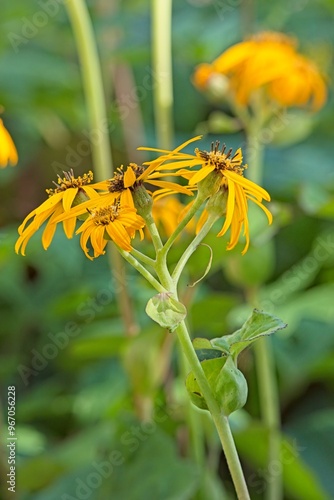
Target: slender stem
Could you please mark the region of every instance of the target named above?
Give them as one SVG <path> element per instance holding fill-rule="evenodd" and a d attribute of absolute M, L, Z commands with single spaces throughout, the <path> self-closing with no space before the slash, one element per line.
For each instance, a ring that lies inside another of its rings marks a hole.
<path fill-rule="evenodd" d="M 167 292 L 168 290 L 157 281 L 146 268 L 135 259 L 131 253 L 125 251 L 118 247 L 118 249 L 120 253 L 126 261 L 132 265 L 139 273 L 143 275 L 148 282 L 160 293 L 163 292 Z"/>
<path fill-rule="evenodd" d="M 207 220 L 200 231 L 188 246 L 179 260 L 173 272 L 172 276 L 173 280 L 177 283 L 184 268 L 186 264 L 191 256 L 195 251 L 200 243 L 208 233 L 213 225 L 217 219 L 217 215 L 211 215 Z"/>
<path fill-rule="evenodd" d="M 192 218 L 203 203 L 206 198 L 202 197 L 198 193 L 196 198 L 192 206 L 189 210 L 185 216 L 180 222 L 175 230 L 169 238 L 165 244 L 161 253 L 166 256 L 169 250 L 176 239 L 183 230 L 184 228 Z"/>
<path fill-rule="evenodd" d="M 210 387 L 199 360 L 198 359 L 190 339 L 186 325 L 183 321 L 175 330 L 184 353 L 195 376 L 202 393 L 203 394 L 219 435 L 228 465 L 239 500 L 250 500 L 250 498 L 238 455 L 229 425 L 228 419 L 222 413 L 216 400 L 213 395 Z"/>
<path fill-rule="evenodd" d="M 164 149 L 169 149 L 172 147 L 173 127 L 173 96 L 172 73 L 171 25 L 172 19 L 172 0 L 152 0 L 152 22 L 153 70 L 155 78 L 154 107 L 158 146 Z"/>
<path fill-rule="evenodd" d="M 151 266 L 149 267 L 155 268 L 155 260 L 154 260 L 141 252 L 134 248 L 132 248 L 131 252 L 134 257 L 138 260 L 139 260 L 145 264 Z"/>
<path fill-rule="evenodd" d="M 145 218 L 146 225 L 150 233 L 154 247 L 155 247 L 156 252 L 159 252 L 162 248 L 163 246 L 161 238 L 157 228 L 154 220 L 151 214 L 146 214 L 144 218 Z"/>
<path fill-rule="evenodd" d="M 136 336 L 140 330 L 139 326 L 135 319 L 134 310 L 127 286 L 126 271 L 124 267 L 124 262 L 119 253 L 115 245 L 108 245 L 107 252 L 110 270 L 115 283 L 114 288 L 117 302 L 123 321 L 125 333 L 128 337 Z"/>
<path fill-rule="evenodd" d="M 278 390 L 275 374 L 275 361 L 272 352 L 271 338 L 266 338 L 260 340 L 254 344 L 256 365 L 262 418 L 269 432 L 269 437 L 268 464 L 275 463 L 280 461 L 280 450 L 281 446 L 280 429 L 280 412 Z M 259 139 L 262 125 L 260 120 L 255 117 L 254 122 L 248 126 L 248 152 L 249 156 L 248 160 L 250 164 L 249 173 L 249 177 L 256 183 L 261 184 L 263 175 L 263 155 L 264 149 L 263 144 Z M 267 500 L 281 500 L 283 497 L 283 478 L 282 473 L 272 475 L 268 477 L 266 495 Z M 257 290 L 248 290 L 249 301 L 253 306 L 257 307 Z"/>
<path fill-rule="evenodd" d="M 264 338 L 255 343 L 255 354 L 257 374 L 259 388 L 261 412 L 264 421 L 269 432 L 269 443 L 268 464 L 279 463 L 281 450 L 280 419 L 280 410 L 276 379 L 274 370 L 275 366 L 272 347 L 272 338 Z M 270 500 L 281 500 L 283 497 L 282 473 L 269 474 L 267 483 L 266 499 Z"/>
<path fill-rule="evenodd" d="M 70 18 L 77 44 L 77 48 L 80 60 L 90 124 L 90 133 L 99 134 L 99 141 L 91 141 L 93 160 L 98 180 L 103 180 L 112 177 L 112 161 L 109 142 L 108 131 L 108 121 L 106 113 L 105 99 L 103 85 L 102 75 L 95 38 L 92 25 L 86 5 L 84 0 L 67 0 L 65 4 Z"/>
<path fill-rule="evenodd" d="M 113 169 L 109 140 L 108 127 L 108 121 L 106 113 L 106 106 L 101 67 L 100 63 L 93 29 L 87 8 L 84 0 L 67 0 L 65 4 L 72 26 L 76 41 L 80 61 L 91 134 L 98 134 L 99 141 L 91 141 L 92 154 L 95 173 L 98 180 L 103 180 L 112 177 Z M 129 335 L 133 335 L 135 331 L 138 331 L 129 294 L 124 280 L 122 287 L 117 287 L 116 295 L 125 328 Z M 113 249 L 109 245 L 108 252 L 111 271 L 120 276 L 124 274 L 122 263 Z"/>

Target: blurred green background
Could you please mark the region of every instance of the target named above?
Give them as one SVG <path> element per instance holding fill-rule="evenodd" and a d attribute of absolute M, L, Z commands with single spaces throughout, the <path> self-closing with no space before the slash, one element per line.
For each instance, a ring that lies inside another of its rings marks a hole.
<path fill-rule="evenodd" d="M 7 386 L 17 386 L 17 496 L 6 490 L 7 450 L 4 446 L 1 454 L 2 499 L 39 500 L 93 499 L 137 500 L 234 499 L 233 489 L 216 434 L 206 414 L 199 411 L 192 432 L 188 432 L 190 411 L 180 361 L 171 335 L 159 330 L 143 312 L 147 301 L 153 294 L 148 285 L 127 266 L 125 274 L 110 273 L 107 258 L 87 261 L 76 239 L 67 241 L 60 227 L 47 253 L 42 248 L 39 233 L 30 240 L 25 258 L 14 253 L 17 227 L 26 215 L 45 199 L 45 191 L 60 172 L 72 168 L 77 175 L 92 168 L 89 149 L 87 117 L 74 39 L 62 1 L 1 1 L 0 76 L 0 103 L 5 109 L 2 118 L 16 141 L 20 158 L 18 167 L 0 170 L 0 220 L 1 396 L 4 432 L 6 436 Z M 264 185 L 273 196 L 274 229 L 254 236 L 252 249 L 243 259 L 238 252 L 225 254 L 226 241 L 210 235 L 206 240 L 215 251 L 210 277 L 193 289 L 188 287 L 184 300 L 189 310 L 189 320 L 194 336 L 214 337 L 235 330 L 251 309 L 246 304 L 246 285 L 262 284 L 261 307 L 288 322 L 289 327 L 274 338 L 284 438 L 281 463 L 269 465 L 269 477 L 284 468 L 285 499 L 315 500 L 334 498 L 334 237 L 333 102 L 330 97 L 324 109 L 314 117 L 291 112 L 292 129 L 267 148 Z M 228 46 L 259 29 L 281 30 L 299 37 L 301 50 L 316 60 L 332 81 L 334 1 L 326 0 L 273 1 L 185 0 L 173 3 L 174 108 L 175 145 L 199 133 L 205 133 L 204 146 L 218 138 L 234 148 L 245 144 L 244 134 L 222 134 L 218 103 L 210 102 L 193 87 L 190 76 L 196 63 L 211 61 Z M 131 161 L 145 161 L 145 155 L 136 151 L 139 145 L 155 145 L 152 91 L 156 76 L 151 70 L 150 2 L 138 0 L 111 3 L 106 0 L 90 0 L 89 4 L 103 65 L 114 166 Z M 253 499 L 263 499 L 267 435 L 261 424 L 253 352 L 244 352 L 240 363 L 250 387 L 246 408 L 232 415 L 231 423 Z M 125 334 L 117 303 L 116 291 L 126 283 L 140 335 Z M 186 279 L 192 283 L 204 272 L 209 252 L 203 247 L 191 259 Z M 205 464 L 196 463 L 193 434 L 201 436 L 199 422 L 205 437 Z M 173 259 L 187 242 L 181 240 Z"/>

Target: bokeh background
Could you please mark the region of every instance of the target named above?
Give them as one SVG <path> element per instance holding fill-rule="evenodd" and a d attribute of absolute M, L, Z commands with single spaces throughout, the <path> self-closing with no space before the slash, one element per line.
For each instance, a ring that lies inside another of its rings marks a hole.
<path fill-rule="evenodd" d="M 18 223 L 45 198 L 45 191 L 60 172 L 72 168 L 77 175 L 92 168 L 88 136 L 89 128 L 75 43 L 62 1 L 1 1 L 0 76 L 0 104 L 5 108 L 2 116 L 17 145 L 20 158 L 18 166 L 0 171 L 0 224 L 1 396 L 4 434 L 5 430 L 7 386 L 17 386 L 17 495 L 6 491 L 7 451 L 4 446 L 1 453 L 2 498 L 26 500 L 90 499 L 141 500 L 151 497 L 157 500 L 234 498 L 233 489 L 214 429 L 203 411 L 196 416 L 205 436 L 204 463 L 198 463 L 188 431 L 190 410 L 182 370 L 173 337 L 157 328 L 143 311 L 153 291 L 128 266 L 123 273 L 110 272 L 107 257 L 88 262 L 80 248 L 78 239 L 67 241 L 60 227 L 47 253 L 42 248 L 39 233 L 29 243 L 26 258 L 13 253 Z M 285 447 L 295 451 L 282 455 L 280 464 L 270 464 L 269 477 L 284 467 L 285 499 L 315 500 L 334 498 L 334 237 L 333 102 L 330 96 L 326 107 L 314 116 L 291 112 L 292 128 L 276 137 L 266 150 L 264 186 L 272 195 L 277 222 L 268 242 L 254 237 L 252 251 L 241 259 L 239 252 L 226 255 L 226 241 L 207 238 L 215 253 L 209 278 L 185 294 L 193 336 L 213 337 L 234 331 L 251 309 L 246 304 L 245 288 L 261 284 L 262 307 L 290 324 L 274 341 Z M 313 58 L 328 76 L 329 88 L 332 80 L 334 3 L 330 0 L 263 1 L 181 0 L 173 6 L 173 48 L 175 145 L 199 133 L 205 133 L 204 146 L 217 138 L 234 148 L 246 143 L 242 133 L 225 133 L 220 105 L 200 94 L 191 84 L 191 75 L 197 63 L 211 61 L 226 48 L 258 29 L 280 30 L 298 37 L 302 51 Z M 153 101 L 155 78 L 151 65 L 150 2 L 138 0 L 119 1 L 91 0 L 89 4 L 103 65 L 112 149 L 115 165 L 148 159 L 135 149 L 141 145 L 156 146 Z M 252 498 L 263 499 L 267 435 L 261 425 L 254 357 L 251 350 L 242 354 L 241 367 L 249 383 L 249 397 L 245 408 L 230 417 Z M 130 293 L 133 325 L 125 331 L 116 298 L 125 285 Z M 209 250 L 202 248 L 191 259 L 188 270 L 189 283 L 199 277 L 206 265 Z"/>

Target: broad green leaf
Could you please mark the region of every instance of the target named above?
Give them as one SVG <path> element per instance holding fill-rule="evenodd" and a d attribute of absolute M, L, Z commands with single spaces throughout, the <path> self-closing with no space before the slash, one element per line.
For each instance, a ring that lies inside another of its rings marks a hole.
<path fill-rule="evenodd" d="M 278 318 L 270 314 L 254 309 L 252 314 L 240 329 L 232 334 L 223 337 L 230 347 L 231 354 L 236 358 L 240 352 L 260 337 L 270 335 L 288 326 Z M 214 339 L 211 341 L 213 346 L 218 346 L 221 339 Z"/>

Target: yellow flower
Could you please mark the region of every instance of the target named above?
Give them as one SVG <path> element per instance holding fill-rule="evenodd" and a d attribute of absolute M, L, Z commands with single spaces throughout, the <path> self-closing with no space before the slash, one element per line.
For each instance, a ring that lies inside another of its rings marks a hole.
<path fill-rule="evenodd" d="M 312 61 L 301 55 L 296 51 L 296 40 L 281 33 L 269 32 L 264 32 L 253 36 L 249 39 L 230 47 L 213 62 L 210 67 L 205 66 L 205 71 L 199 66 L 194 75 L 194 82 L 200 89 L 205 88 L 211 76 L 215 74 L 219 74 L 227 76 L 230 82 L 230 90 L 235 96 L 236 101 L 243 106 L 250 103 L 254 93 L 260 89 L 264 89 L 270 98 L 283 106 L 303 106 L 310 104 L 315 111 L 325 104 L 327 94 L 325 82 L 316 66 Z"/>
<path fill-rule="evenodd" d="M 90 260 L 94 260 L 89 254 L 87 246 L 89 238 L 94 251 L 94 258 L 105 253 L 104 248 L 110 239 L 116 243 L 121 248 L 127 251 L 131 251 L 131 238 L 133 238 L 137 230 L 141 231 L 145 224 L 144 219 L 136 213 L 135 208 L 123 206 L 118 203 L 97 208 L 90 212 L 90 217 L 81 225 L 76 234 L 81 233 L 80 244 L 86 255 Z"/>
<path fill-rule="evenodd" d="M 176 173 L 189 180 L 189 185 L 198 189 L 198 184 L 214 172 L 220 180 L 216 183 L 216 190 L 212 192 L 211 196 L 215 195 L 219 190 L 227 195 L 226 215 L 224 224 L 217 236 L 223 236 L 230 229 L 230 240 L 226 249 L 230 250 L 236 246 L 240 237 L 242 228 L 246 241 L 242 254 L 246 252 L 249 246 L 248 201 L 252 201 L 264 211 L 271 225 L 272 215 L 268 209 L 262 204 L 262 200 L 270 201 L 270 194 L 261 187 L 243 176 L 246 165 L 242 165 L 243 156 L 240 148 L 233 155 L 231 149 L 227 152 L 224 144 L 220 151 L 218 141 L 212 144 L 211 151 L 205 151 L 195 148 L 195 155 L 181 153 L 180 149 L 191 142 L 201 137 L 195 137 L 172 151 L 154 150 L 165 154 L 156 160 L 168 161 L 175 160 L 161 167 L 166 169 L 183 167 Z M 208 215 L 205 209 L 199 221 L 198 228 L 203 225 Z M 191 171 L 184 167 L 193 167 L 201 165 L 201 170 Z"/>
<path fill-rule="evenodd" d="M 14 143 L 9 133 L 5 127 L 2 120 L 0 118 L 0 168 L 6 167 L 9 163 L 12 165 L 16 165 L 18 161 L 18 156 L 16 148 Z"/>
<path fill-rule="evenodd" d="M 49 247 L 55 232 L 57 223 L 56 219 L 63 213 L 68 213 L 73 204 L 80 201 L 80 199 L 97 198 L 98 194 L 93 187 L 89 185 L 93 179 L 93 175 L 91 171 L 87 174 L 75 178 L 72 170 L 68 173 L 64 172 L 64 178 L 58 177 L 58 183 L 54 183 L 56 187 L 53 189 L 46 189 L 49 198 L 37 208 L 27 215 L 23 222 L 18 229 L 19 237 L 16 243 L 15 248 L 16 253 L 20 252 L 25 256 L 25 251 L 28 241 L 47 219 L 49 219 L 42 236 L 42 243 L 45 250 Z M 68 238 L 72 238 L 76 223 L 76 217 L 71 217 L 63 221 L 64 232 Z M 33 218 L 33 219 L 27 227 L 27 223 Z"/>
<path fill-rule="evenodd" d="M 69 213 L 58 218 L 58 222 L 69 217 L 77 217 L 93 208 L 101 207 L 112 204 L 117 200 L 124 206 L 134 207 L 134 194 L 137 188 L 146 183 L 159 188 L 155 193 L 160 193 L 164 195 L 175 193 L 180 193 L 192 195 L 191 190 L 174 182 L 161 180 L 160 179 L 174 174 L 169 173 L 160 173 L 159 168 L 161 162 L 154 161 L 152 162 L 147 162 L 147 167 L 131 163 L 127 166 L 125 171 L 123 166 L 119 167 L 111 179 L 94 184 L 93 188 L 105 190 L 99 194 L 99 199 L 90 200 L 79 205 L 72 209 Z"/>

